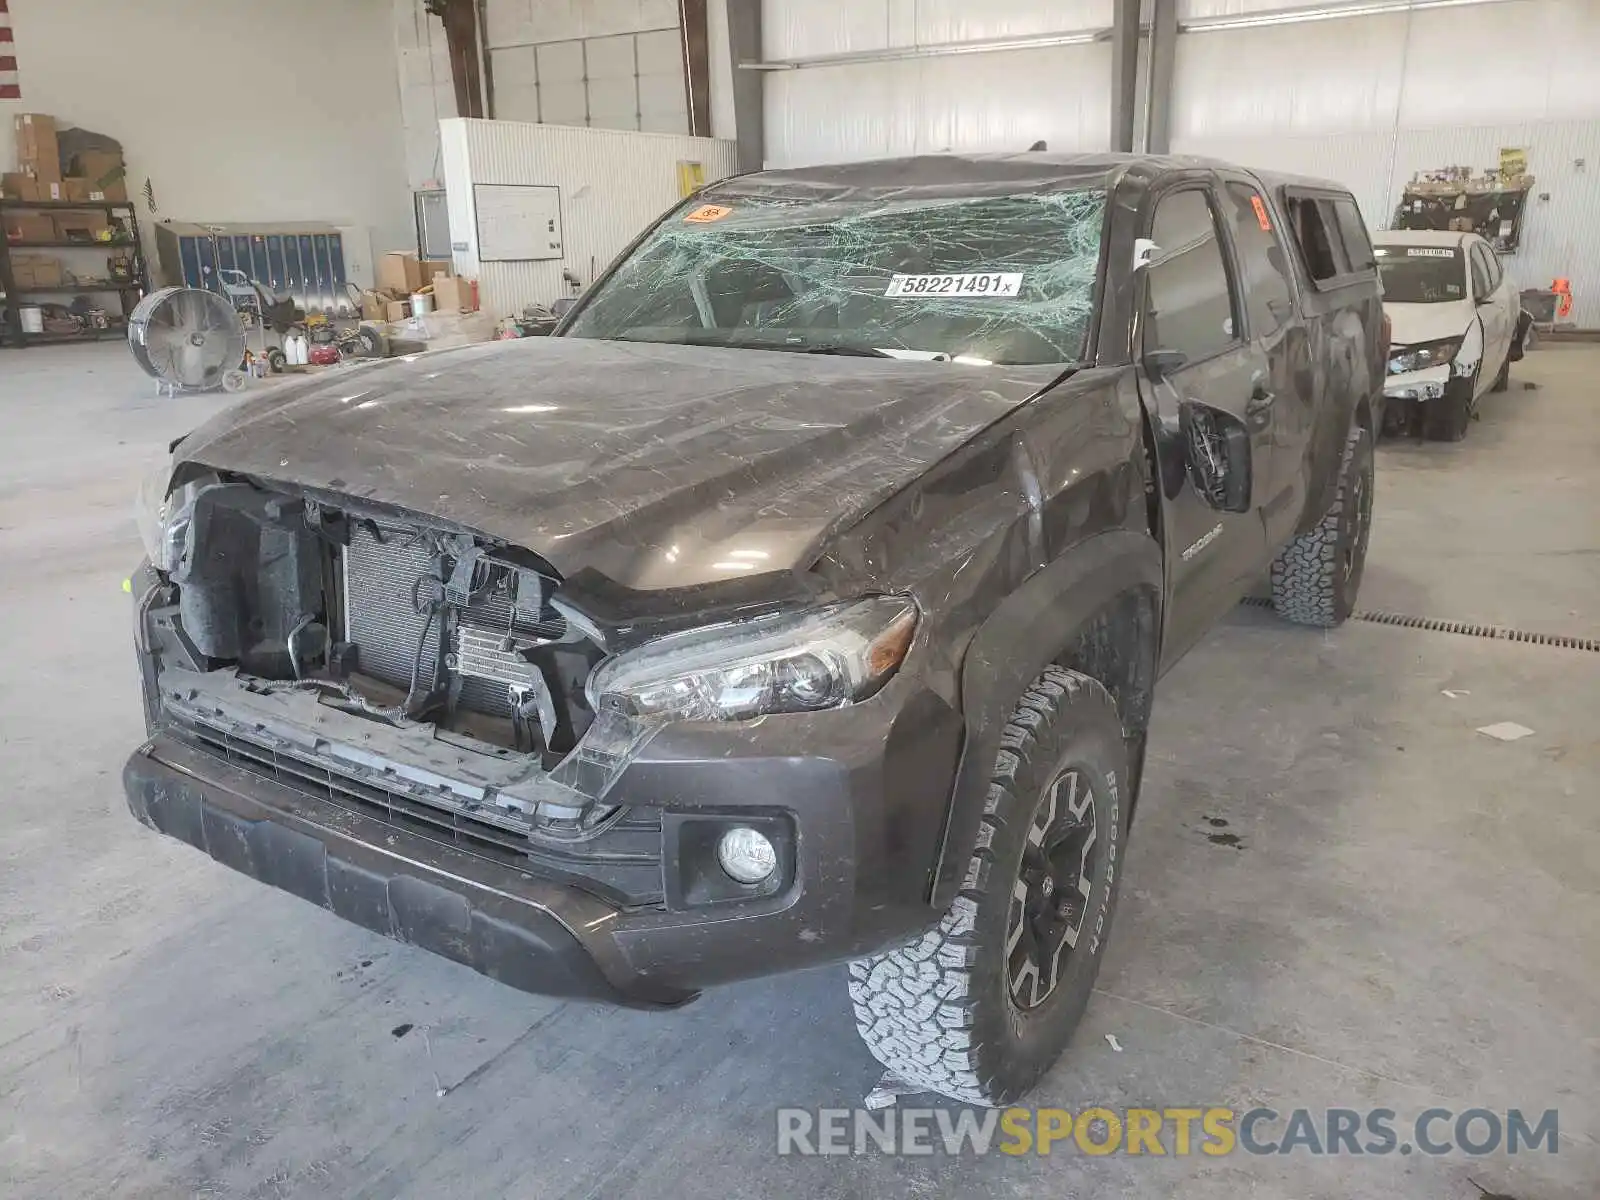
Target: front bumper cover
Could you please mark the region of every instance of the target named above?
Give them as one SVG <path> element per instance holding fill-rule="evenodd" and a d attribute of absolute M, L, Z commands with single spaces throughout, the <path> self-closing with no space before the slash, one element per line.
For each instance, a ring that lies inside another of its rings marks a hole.
<path fill-rule="evenodd" d="M 524 991 L 643 1007 L 671 1006 L 692 998 L 694 992 L 641 980 L 601 940 L 584 947 L 572 931 L 614 919 L 615 910 L 581 893 L 544 882 L 276 784 L 163 734 L 129 758 L 122 775 L 130 809 L 143 824 L 202 850 L 222 864 L 295 895 L 367 929 L 431 951 Z"/>
<path fill-rule="evenodd" d="M 1385 381 L 1383 389 L 1385 397 L 1390 400 L 1426 401 L 1442 398 L 1451 379 L 1451 367 L 1446 364 L 1422 370 L 1388 376 Z"/>
<path fill-rule="evenodd" d="M 286 890 L 378 933 L 428 949 L 522 990 L 642 1007 L 680 1004 L 708 986 L 856 956 L 914 937 L 938 917 L 926 900 L 963 731 L 960 716 L 910 672 L 903 672 L 876 698 L 853 707 L 746 723 L 671 726 L 623 771 L 608 799 L 628 808 L 660 808 L 664 905 L 623 907 L 574 882 L 539 874 L 535 865 L 490 858 L 386 819 L 384 811 L 350 805 L 225 757 L 161 719 L 159 694 L 149 698 L 158 718 L 150 740 L 131 757 L 123 775 L 130 808 L 140 821 L 261 882 Z M 782 892 L 712 903 L 697 900 L 693 832 L 707 821 L 774 824 L 794 830 Z"/>

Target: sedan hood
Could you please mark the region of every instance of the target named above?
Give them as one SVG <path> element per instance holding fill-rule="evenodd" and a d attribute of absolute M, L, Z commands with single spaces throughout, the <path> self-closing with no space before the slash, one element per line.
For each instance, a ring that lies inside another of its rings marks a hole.
<path fill-rule="evenodd" d="M 1392 345 L 1396 348 L 1462 336 L 1475 315 L 1475 305 L 1469 300 L 1432 303 L 1386 303 L 1384 307 L 1392 322 Z"/>
<path fill-rule="evenodd" d="M 432 515 L 540 554 L 566 577 L 589 567 L 628 589 L 672 588 L 810 566 L 825 540 L 1046 385 L 1061 369 L 1055 366 L 982 368 L 870 358 L 542 337 L 484 344 L 342 370 L 240 405 L 187 437 L 175 460 L 330 492 Z"/>

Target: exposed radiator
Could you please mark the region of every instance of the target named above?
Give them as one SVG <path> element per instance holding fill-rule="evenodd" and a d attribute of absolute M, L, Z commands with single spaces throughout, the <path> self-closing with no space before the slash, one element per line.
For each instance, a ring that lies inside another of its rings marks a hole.
<path fill-rule="evenodd" d="M 431 542 L 401 528 L 362 526 L 353 527 L 344 560 L 347 638 L 358 647 L 359 671 L 400 688 L 408 688 L 418 645 L 422 639 L 423 678 L 428 679 L 439 654 L 440 620 L 436 618 L 429 629 L 426 613 L 418 611 L 417 601 L 438 592 Z M 560 637 L 565 625 L 559 614 L 546 606 L 536 622 L 514 612 L 508 589 L 495 587 L 477 603 L 457 614 L 459 628 L 447 646 L 463 665 L 459 704 L 467 710 L 498 716 L 510 716 L 509 677 L 516 675 L 516 666 L 498 660 L 494 647 L 506 636 L 518 644 Z M 464 633 L 469 653 L 462 655 Z M 446 575 L 454 564 L 446 560 Z"/>
<path fill-rule="evenodd" d="M 344 564 L 347 639 L 358 647 L 359 671 L 401 688 L 409 687 L 412 667 L 427 619 L 414 602 L 419 580 L 433 576 L 433 561 L 429 541 L 404 529 L 388 528 L 375 532 L 370 525 L 353 526 Z M 436 620 L 423 649 L 424 672 L 437 659 L 439 630 Z"/>

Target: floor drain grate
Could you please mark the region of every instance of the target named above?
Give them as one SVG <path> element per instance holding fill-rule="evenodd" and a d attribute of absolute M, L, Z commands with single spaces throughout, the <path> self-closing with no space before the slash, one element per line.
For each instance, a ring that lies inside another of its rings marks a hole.
<path fill-rule="evenodd" d="M 1352 615 L 1351 619 L 1372 623 L 1468 636 L 1600 653 L 1600 639 L 1538 633 L 1490 625 L 1451 621 L 1378 611 L 1361 611 Z M 1271 599 L 1252 596 L 1244 598 L 1243 603 L 1255 607 L 1271 608 Z"/>

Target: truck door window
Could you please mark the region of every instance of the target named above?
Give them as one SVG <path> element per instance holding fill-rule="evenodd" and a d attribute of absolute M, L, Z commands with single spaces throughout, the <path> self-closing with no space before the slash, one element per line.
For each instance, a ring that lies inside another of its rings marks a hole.
<path fill-rule="evenodd" d="M 1242 286 L 1254 336 L 1265 336 L 1277 330 L 1293 312 L 1288 259 L 1284 246 L 1275 227 L 1275 218 L 1264 197 L 1255 187 L 1239 182 L 1231 182 L 1226 185 L 1225 207 L 1229 214 L 1240 268 Z"/>
<path fill-rule="evenodd" d="M 1144 351 L 1163 350 L 1180 352 L 1190 364 L 1208 358 L 1236 343 L 1239 332 L 1234 299 L 1213 213 L 1203 189 L 1188 189 L 1165 195 L 1157 204 L 1151 235 L 1159 250 L 1148 272 L 1144 340 Z"/>

